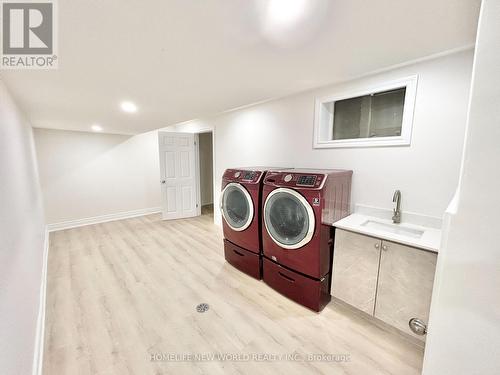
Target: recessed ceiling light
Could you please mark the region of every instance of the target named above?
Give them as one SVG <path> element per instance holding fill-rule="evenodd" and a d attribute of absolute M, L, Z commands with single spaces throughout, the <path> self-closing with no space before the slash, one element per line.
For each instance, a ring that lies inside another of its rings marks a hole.
<path fill-rule="evenodd" d="M 296 23 L 299 19 L 305 15 L 308 4 L 307 0 L 271 0 L 268 4 L 268 21 L 273 27 L 278 28 L 283 28 L 288 27 Z"/>
<path fill-rule="evenodd" d="M 121 104 L 121 109 L 126 112 L 130 113 L 134 113 L 137 112 L 137 107 L 133 102 L 127 101 L 123 101 Z"/>
<path fill-rule="evenodd" d="M 92 131 L 97 132 L 101 132 L 103 129 L 100 125 L 96 124 L 95 124 L 91 126 Z"/>

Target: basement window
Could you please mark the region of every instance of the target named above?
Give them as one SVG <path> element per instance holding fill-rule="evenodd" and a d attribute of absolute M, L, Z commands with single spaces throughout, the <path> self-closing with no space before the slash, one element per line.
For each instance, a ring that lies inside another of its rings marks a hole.
<path fill-rule="evenodd" d="M 411 134 L 413 118 L 413 111 L 416 93 L 416 86 L 417 76 L 388 83 L 354 94 L 346 94 L 334 95 L 323 98 L 316 99 L 316 108 L 314 130 L 314 148 L 353 147 L 392 146 L 410 145 L 411 139 Z"/>

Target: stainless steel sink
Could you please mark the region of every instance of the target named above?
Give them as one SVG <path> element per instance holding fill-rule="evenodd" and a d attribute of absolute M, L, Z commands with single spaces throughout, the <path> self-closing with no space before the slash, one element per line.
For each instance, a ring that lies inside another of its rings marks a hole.
<path fill-rule="evenodd" d="M 422 230 L 412 228 L 405 226 L 401 224 L 391 224 L 377 221 L 373 220 L 368 220 L 360 225 L 371 229 L 388 232 L 394 234 L 405 236 L 418 239 L 423 235 L 424 231 Z"/>

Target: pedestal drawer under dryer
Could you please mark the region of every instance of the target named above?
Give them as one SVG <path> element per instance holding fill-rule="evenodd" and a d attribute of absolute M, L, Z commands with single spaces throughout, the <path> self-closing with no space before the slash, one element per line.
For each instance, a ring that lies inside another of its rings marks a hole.
<path fill-rule="evenodd" d="M 300 304 L 309 308 L 315 311 L 321 311 L 331 299 L 329 290 L 330 276 L 329 274 L 320 280 L 310 278 L 288 269 L 264 257 L 263 260 L 263 279 L 265 283 L 277 291 Z"/>

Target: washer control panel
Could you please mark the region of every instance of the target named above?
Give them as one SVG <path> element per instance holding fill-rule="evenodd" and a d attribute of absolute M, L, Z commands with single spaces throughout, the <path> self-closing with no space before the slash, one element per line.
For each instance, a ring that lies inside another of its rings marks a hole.
<path fill-rule="evenodd" d="M 262 171 L 252 170 L 227 169 L 223 175 L 223 179 L 229 182 L 236 182 L 249 183 L 254 184 L 259 182 L 261 178 L 263 173 Z"/>
<path fill-rule="evenodd" d="M 257 175 L 258 172 L 252 171 L 244 171 L 243 175 L 242 180 L 249 181 L 253 181 Z"/>

